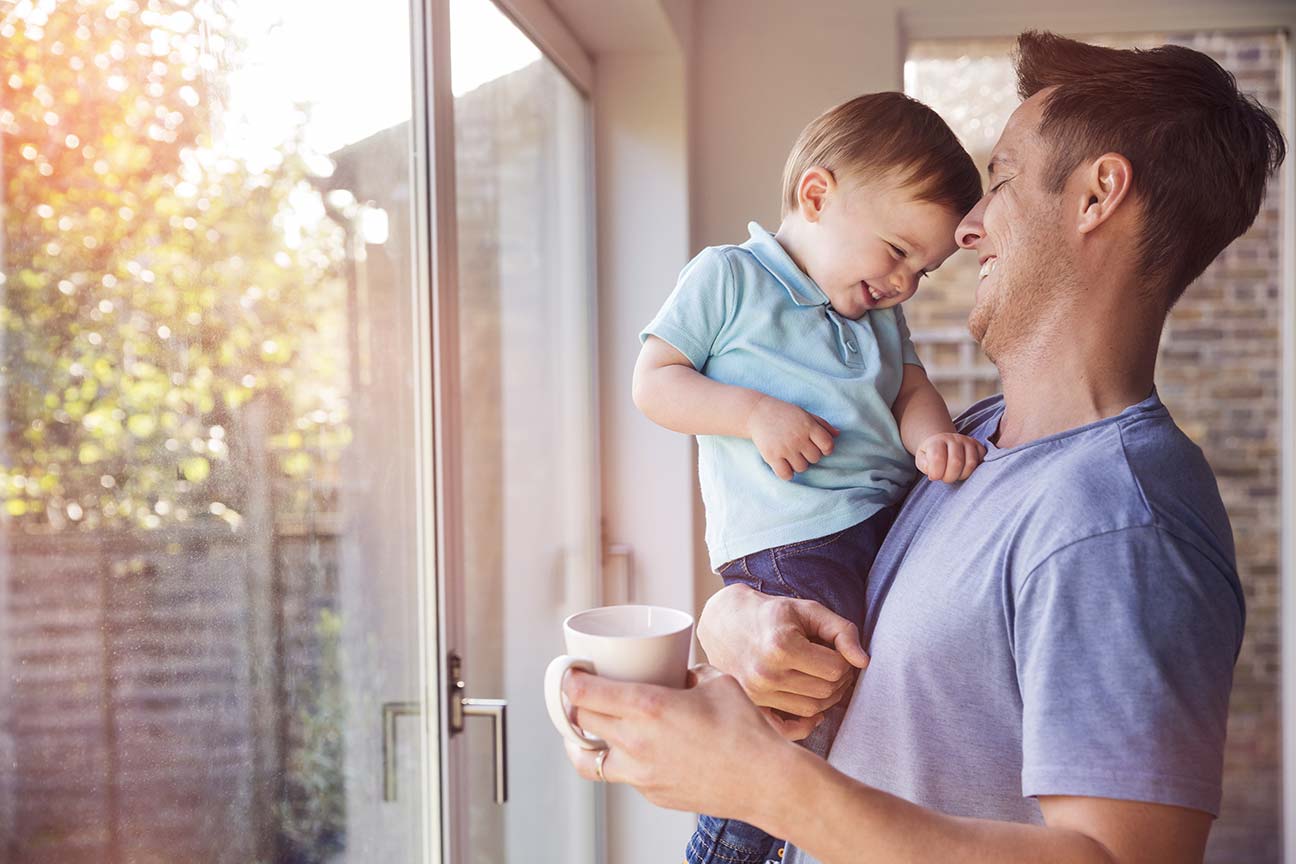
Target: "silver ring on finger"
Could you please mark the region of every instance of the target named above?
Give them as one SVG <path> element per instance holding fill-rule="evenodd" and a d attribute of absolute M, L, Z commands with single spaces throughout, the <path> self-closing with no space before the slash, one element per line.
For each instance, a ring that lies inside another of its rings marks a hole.
<path fill-rule="evenodd" d="M 599 750 L 595 764 L 595 771 L 598 781 L 604 783 L 608 782 L 604 772 L 604 763 L 610 751 L 608 747 Z"/>

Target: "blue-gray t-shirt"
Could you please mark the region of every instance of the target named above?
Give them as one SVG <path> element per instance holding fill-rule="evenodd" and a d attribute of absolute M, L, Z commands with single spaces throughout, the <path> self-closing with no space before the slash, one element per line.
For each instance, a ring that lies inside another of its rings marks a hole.
<path fill-rule="evenodd" d="M 1230 525 L 1210 467 L 1154 394 L 1116 416 L 1006 450 L 991 444 L 1004 408 L 1001 396 L 981 402 L 959 418 L 958 429 L 987 444 L 988 455 L 969 480 L 957 485 L 920 481 L 908 498 L 871 571 L 864 641 L 872 662 L 862 675 L 829 757 L 831 765 L 868 785 L 949 815 L 1041 824 L 1037 795 L 1075 795 L 1154 802 L 1218 813 L 1229 694 L 1244 627 L 1244 601 L 1236 570 Z M 811 856 L 789 848 L 788 862 L 807 864 Z"/>

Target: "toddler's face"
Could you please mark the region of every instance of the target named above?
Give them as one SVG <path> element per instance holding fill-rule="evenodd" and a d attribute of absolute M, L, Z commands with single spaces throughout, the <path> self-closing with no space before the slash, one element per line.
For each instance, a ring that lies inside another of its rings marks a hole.
<path fill-rule="evenodd" d="M 957 249 L 954 234 L 962 216 L 941 205 L 915 199 L 913 192 L 882 181 L 846 179 L 834 186 L 809 234 L 811 248 L 804 254 L 807 273 L 825 291 L 835 312 L 855 320 L 873 309 L 886 308 L 904 302 L 914 295 L 923 276 L 937 268 Z"/>

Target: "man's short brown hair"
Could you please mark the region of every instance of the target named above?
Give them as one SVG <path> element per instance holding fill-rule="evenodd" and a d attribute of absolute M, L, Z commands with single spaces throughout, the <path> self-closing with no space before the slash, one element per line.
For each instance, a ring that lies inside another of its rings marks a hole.
<path fill-rule="evenodd" d="M 975 206 L 982 193 L 980 176 L 974 163 L 945 122 L 933 109 L 897 91 L 862 95 L 826 111 L 805 127 L 792 149 L 784 168 L 782 216 L 797 208 L 797 183 L 807 169 L 816 166 L 832 171 L 840 183 L 844 176 L 888 177 L 912 189 L 918 199 L 947 206 L 961 215 Z"/>
<path fill-rule="evenodd" d="M 1143 205 L 1143 227 L 1139 245 L 1141 274 L 1162 293 L 1167 310 L 1227 245 L 1251 227 L 1263 199 L 1266 182 L 1285 158 L 1285 145 L 1278 125 L 1257 101 L 1239 92 L 1235 78 L 1207 55 L 1185 47 L 1168 45 L 1147 50 L 1100 47 L 1042 32 L 1028 31 L 1018 36 L 1015 60 L 1019 94 L 1025 100 L 1045 88 L 1056 87 L 1047 97 L 1038 133 L 1054 148 L 1051 164 L 1045 166 L 1045 182 L 1053 192 L 1061 191 L 1072 172 L 1085 161 L 1113 151 L 1129 159 L 1133 170 L 1131 195 Z"/>

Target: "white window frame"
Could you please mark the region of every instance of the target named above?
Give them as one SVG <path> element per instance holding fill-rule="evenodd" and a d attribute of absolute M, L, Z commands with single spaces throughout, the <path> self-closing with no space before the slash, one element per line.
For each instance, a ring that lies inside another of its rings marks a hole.
<path fill-rule="evenodd" d="M 415 71 L 412 133 L 415 158 L 415 241 L 419 305 L 418 346 L 419 368 L 415 370 L 415 385 L 421 397 L 416 433 L 419 488 L 417 522 L 420 526 L 418 556 L 422 701 L 427 708 L 420 726 L 423 760 L 422 860 L 431 864 L 456 864 L 467 859 L 464 831 L 452 808 L 456 796 L 445 791 L 454 788 L 446 697 L 446 653 L 463 643 L 450 599 L 463 590 L 462 514 L 443 502 L 462 501 L 458 433 L 460 426 L 459 391 L 454 98 L 451 87 L 450 0 L 412 0 Z M 594 213 L 593 119 L 594 63 L 569 29 L 543 0 L 491 0 L 559 68 L 591 106 L 588 136 L 590 213 Z M 588 804 L 601 825 L 602 790 L 590 790 Z M 590 410 L 597 413 L 597 381 L 590 384 Z M 598 475 L 593 476 L 591 498 L 598 507 Z M 596 318 L 591 316 L 591 341 L 596 337 Z M 588 269 L 592 285 L 595 269 L 592 254 Z M 597 587 L 599 573 L 586 577 Z"/>

